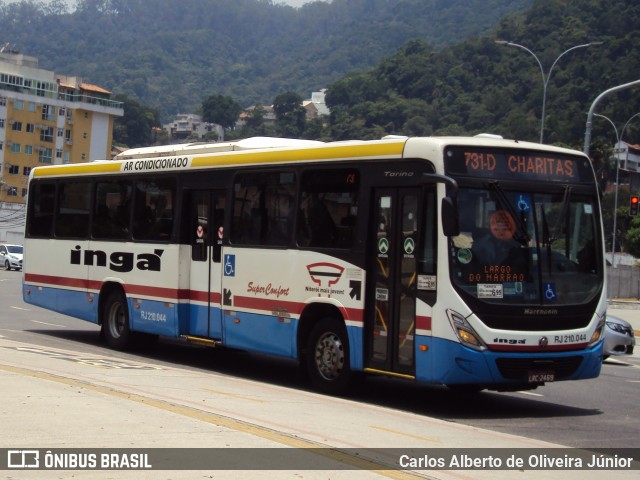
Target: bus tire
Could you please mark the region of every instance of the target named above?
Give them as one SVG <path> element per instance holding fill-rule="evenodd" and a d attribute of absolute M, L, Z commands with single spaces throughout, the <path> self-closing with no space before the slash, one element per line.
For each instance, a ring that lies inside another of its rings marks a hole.
<path fill-rule="evenodd" d="M 318 390 L 325 393 L 334 394 L 343 392 L 348 386 L 352 377 L 350 369 L 348 339 L 347 333 L 343 323 L 332 317 L 326 317 L 319 321 L 312 329 L 308 338 L 305 360 L 308 376 L 313 386 Z"/>
<path fill-rule="evenodd" d="M 109 294 L 104 306 L 102 324 L 102 330 L 106 343 L 112 348 L 119 350 L 125 350 L 131 346 L 133 336 L 129 326 L 129 316 L 128 307 L 125 295 L 119 291 L 114 291 Z"/>

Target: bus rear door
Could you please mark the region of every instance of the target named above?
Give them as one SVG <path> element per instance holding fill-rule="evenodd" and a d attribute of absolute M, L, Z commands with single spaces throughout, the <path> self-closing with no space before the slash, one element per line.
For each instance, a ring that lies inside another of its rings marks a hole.
<path fill-rule="evenodd" d="M 188 335 L 217 339 L 222 339 L 221 284 L 221 255 L 223 236 L 225 194 L 224 190 L 196 190 L 191 192 L 190 199 L 190 219 L 191 251 L 190 274 L 190 305 Z"/>
<path fill-rule="evenodd" d="M 371 225 L 372 244 L 370 248 L 367 308 L 365 323 L 367 343 L 366 369 L 411 376 L 415 373 L 414 345 L 415 341 L 416 295 L 416 247 L 419 243 L 418 232 L 418 223 L 421 192 L 418 188 L 379 188 L 374 191 L 374 220 Z"/>

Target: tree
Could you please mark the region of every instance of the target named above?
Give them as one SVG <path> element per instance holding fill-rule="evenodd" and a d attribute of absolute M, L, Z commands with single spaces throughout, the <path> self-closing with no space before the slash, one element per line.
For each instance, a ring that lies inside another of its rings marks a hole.
<path fill-rule="evenodd" d="M 116 101 L 124 102 L 124 116 L 116 118 L 114 125 L 113 142 L 131 147 L 149 146 L 154 140 L 153 129 L 156 127 L 161 127 L 160 118 L 158 111 L 143 105 L 125 95 L 120 94 L 113 97 Z"/>
<path fill-rule="evenodd" d="M 303 98 L 295 92 L 285 92 L 277 96 L 274 100 L 273 106 L 276 117 L 276 127 L 280 135 L 284 137 L 289 137 L 296 138 L 301 137 L 305 129 L 306 119 L 306 111 L 302 105 Z"/>
<path fill-rule="evenodd" d="M 233 128 L 242 110 L 242 106 L 230 96 L 216 95 L 211 95 L 202 102 L 202 117 L 205 122 L 213 123 L 221 125 L 225 129 L 229 129 Z"/>

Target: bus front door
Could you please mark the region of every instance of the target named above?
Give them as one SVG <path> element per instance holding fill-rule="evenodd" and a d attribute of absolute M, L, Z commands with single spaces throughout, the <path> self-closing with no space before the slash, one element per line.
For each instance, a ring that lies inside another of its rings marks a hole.
<path fill-rule="evenodd" d="M 368 287 L 367 310 L 365 324 L 367 355 L 367 369 L 403 375 L 413 376 L 415 372 L 414 345 L 416 309 L 416 248 L 419 243 L 418 219 L 421 194 L 420 189 L 410 188 L 383 188 L 374 190 L 374 217 L 371 223 L 371 235 L 373 245 L 370 246 L 370 277 L 367 282 Z"/>
<path fill-rule="evenodd" d="M 191 249 L 190 274 L 189 317 L 188 335 L 217 339 L 222 339 L 221 284 L 221 254 L 223 235 L 225 196 L 225 192 L 220 190 L 196 190 L 191 192 L 189 205 Z"/>

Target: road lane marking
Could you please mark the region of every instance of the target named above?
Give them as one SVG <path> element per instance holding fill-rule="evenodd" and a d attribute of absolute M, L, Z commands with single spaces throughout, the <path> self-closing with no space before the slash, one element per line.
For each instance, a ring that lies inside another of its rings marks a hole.
<path fill-rule="evenodd" d="M 269 403 L 266 401 L 246 396 L 239 395 L 220 391 L 204 388 L 203 390 L 207 392 L 210 392 L 218 395 L 231 397 L 233 398 L 251 401 L 261 403 Z"/>
<path fill-rule="evenodd" d="M 418 472 L 392 470 L 390 465 L 356 456 L 319 443 L 293 436 L 261 426 L 218 414 L 147 397 L 139 394 L 116 390 L 112 388 L 96 385 L 83 381 L 64 377 L 40 371 L 0 364 L 0 370 L 42 380 L 46 380 L 133 402 L 208 423 L 240 432 L 294 448 L 303 449 L 310 449 L 314 454 L 364 470 L 370 471 L 384 477 L 401 480 L 408 479 L 425 478 L 435 480 L 434 478 Z"/>
<path fill-rule="evenodd" d="M 370 428 L 394 434 L 411 438 L 425 441 L 435 443 L 441 443 L 440 441 L 433 439 L 425 437 L 415 435 L 390 429 L 384 427 L 373 425 L 369 425 Z"/>
<path fill-rule="evenodd" d="M 31 322 L 49 326 L 54 326 L 62 328 L 68 328 L 67 326 L 63 325 L 56 324 L 44 322 L 33 320 L 31 320 Z"/>
<path fill-rule="evenodd" d="M 526 395 L 528 395 L 538 397 L 542 397 L 545 395 L 528 391 L 519 391 L 517 392 Z"/>
<path fill-rule="evenodd" d="M 11 306 L 10 308 L 18 310 L 26 311 L 30 311 L 30 309 L 24 308 L 23 307 Z"/>

